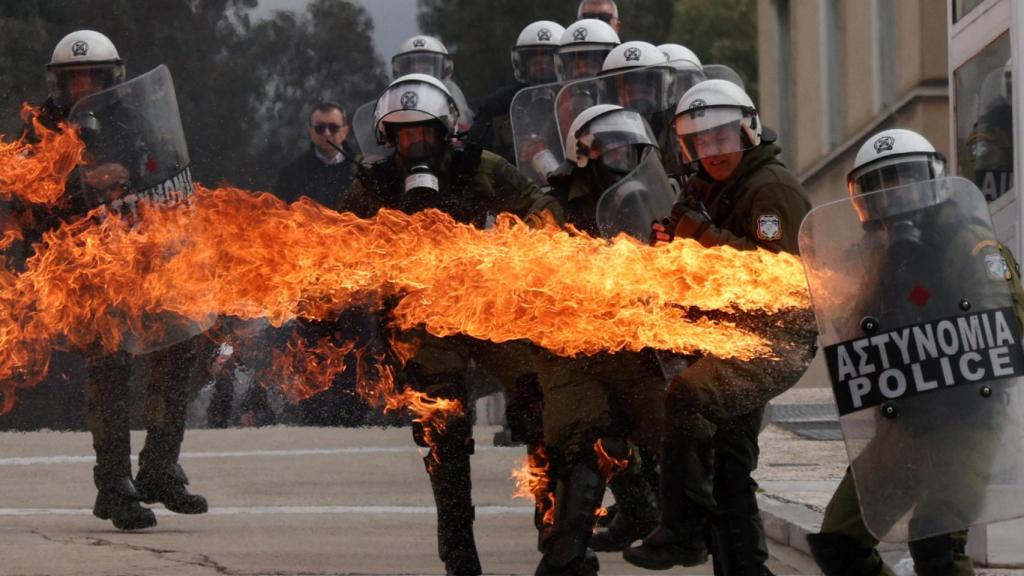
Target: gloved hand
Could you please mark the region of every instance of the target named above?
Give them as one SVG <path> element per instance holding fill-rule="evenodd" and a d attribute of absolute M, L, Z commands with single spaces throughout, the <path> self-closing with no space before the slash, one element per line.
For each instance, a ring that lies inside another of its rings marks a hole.
<path fill-rule="evenodd" d="M 656 221 L 652 222 L 650 244 L 653 246 L 658 246 L 670 243 L 673 239 L 674 231 L 674 226 L 669 218 L 665 218 L 660 221 Z"/>
<path fill-rule="evenodd" d="M 712 225 L 710 219 L 706 213 L 699 212 L 683 205 L 677 205 L 673 211 L 673 216 L 675 217 L 676 225 L 674 232 L 675 237 L 690 238 L 700 241 L 701 237 Z"/>

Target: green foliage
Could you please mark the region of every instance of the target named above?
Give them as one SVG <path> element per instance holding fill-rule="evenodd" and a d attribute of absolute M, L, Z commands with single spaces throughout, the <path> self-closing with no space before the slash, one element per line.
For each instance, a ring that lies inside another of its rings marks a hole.
<path fill-rule="evenodd" d="M 578 2 L 571 0 L 552 1 L 548 0 L 419 0 L 419 24 L 424 33 L 439 37 L 452 53 L 455 66 L 454 79 L 464 92 L 472 105 L 493 91 L 512 82 L 513 75 L 510 60 L 510 51 L 523 27 L 537 20 L 552 20 L 566 26 L 575 21 Z M 618 4 L 623 25 L 622 40 L 645 40 L 657 45 L 668 40 L 673 18 L 673 0 L 620 0 Z"/>
<path fill-rule="evenodd" d="M 755 0 L 675 0 L 676 13 L 669 42 L 679 43 L 693 50 L 705 64 L 722 64 L 730 66 L 741 75 L 752 98 L 757 102 L 758 86 L 757 27 L 757 8 Z"/>
<path fill-rule="evenodd" d="M 209 186 L 225 181 L 250 188 L 269 189 L 279 168 L 308 144 L 304 123 L 311 104 L 320 99 L 334 99 L 351 109 L 375 97 L 385 84 L 383 65 L 373 51 L 372 22 L 360 6 L 349 0 L 313 0 L 304 13 L 276 12 L 273 17 L 253 24 L 250 14 L 258 0 L 76 0 L 21 0 L 0 6 L 0 126 L 6 134 L 16 133 L 20 126 L 16 116 L 22 102 L 41 103 L 46 96 L 44 67 L 58 39 L 80 28 L 100 30 L 114 41 L 131 77 L 165 63 L 172 72 L 196 178 Z"/>

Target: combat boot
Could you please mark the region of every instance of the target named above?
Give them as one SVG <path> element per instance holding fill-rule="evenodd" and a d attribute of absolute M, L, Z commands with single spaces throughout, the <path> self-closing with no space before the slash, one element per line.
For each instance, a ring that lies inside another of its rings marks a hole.
<path fill-rule="evenodd" d="M 646 479 L 640 472 L 638 463 L 634 463 L 630 468 L 613 476 L 609 484 L 617 505 L 617 513 L 606 529 L 598 531 L 591 539 L 590 547 L 597 552 L 624 551 L 634 542 L 641 539 L 657 527 L 659 523 L 659 515 L 655 495 Z"/>
<path fill-rule="evenodd" d="M 556 490 L 554 524 L 550 536 L 544 544 L 543 556 L 535 572 L 535 576 L 597 576 L 599 565 L 596 556 L 588 548 L 596 521 L 596 513 L 601 504 L 606 483 L 591 462 L 578 462 L 558 481 Z"/>
<path fill-rule="evenodd" d="M 705 563 L 708 559 L 706 530 L 708 510 L 692 501 L 684 491 L 690 473 L 709 478 L 713 460 L 710 450 L 699 448 L 686 440 L 684 436 L 676 436 L 661 460 L 661 521 L 659 526 L 643 539 L 643 543 L 637 547 L 626 549 L 623 553 L 624 560 L 633 565 L 651 570 L 667 570 L 675 566 L 695 566 Z"/>
<path fill-rule="evenodd" d="M 104 520 L 111 520 L 114 526 L 121 530 L 139 530 L 154 527 L 157 523 L 155 514 L 150 510 L 141 506 L 138 492 L 133 484 L 130 476 L 122 476 L 114 478 L 104 477 L 97 466 L 94 470 L 94 480 L 98 491 L 93 510 L 94 516 Z"/>
<path fill-rule="evenodd" d="M 818 533 L 806 535 L 807 540 L 810 550 L 815 561 L 825 576 L 893 576 L 893 572 L 884 563 L 875 548 L 866 548 L 853 538 L 842 533 Z"/>
<path fill-rule="evenodd" d="M 965 531 L 956 533 L 939 535 L 920 540 L 915 540 L 908 543 L 908 547 L 914 563 L 914 570 L 917 576 L 960 576 L 973 573 L 973 564 L 969 556 L 965 554 L 967 536 Z"/>
<path fill-rule="evenodd" d="M 146 503 L 160 502 L 169 510 L 181 514 L 202 514 L 208 512 L 208 504 L 206 498 L 200 495 L 190 493 L 187 488 L 189 481 L 179 463 L 161 467 L 146 465 L 141 466 L 136 479 L 139 499 Z"/>

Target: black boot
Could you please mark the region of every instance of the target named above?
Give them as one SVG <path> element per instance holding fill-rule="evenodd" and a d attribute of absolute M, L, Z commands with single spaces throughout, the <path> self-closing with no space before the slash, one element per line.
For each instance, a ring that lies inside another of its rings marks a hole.
<path fill-rule="evenodd" d="M 622 551 L 628 548 L 635 541 L 641 539 L 655 529 L 659 523 L 659 515 L 655 495 L 645 477 L 641 474 L 639 462 L 634 462 L 628 469 L 613 476 L 609 484 L 617 505 L 617 513 L 606 529 L 598 531 L 591 540 L 590 547 L 597 552 Z"/>
<path fill-rule="evenodd" d="M 160 502 L 169 510 L 181 514 L 202 514 L 208 512 L 208 503 L 204 496 L 189 493 L 187 486 L 189 481 L 180 465 L 175 464 L 167 466 L 157 467 L 153 465 L 141 465 L 136 480 L 136 484 L 140 499 L 146 503 Z"/>
<path fill-rule="evenodd" d="M 844 534 L 836 533 L 819 533 L 807 535 L 807 539 L 813 558 L 825 576 L 877 576 L 885 571 L 883 562 L 876 549 L 863 547 L 854 539 Z"/>
<path fill-rule="evenodd" d="M 914 562 L 914 571 L 919 576 L 955 576 L 959 574 L 970 574 L 973 570 L 973 563 L 965 553 L 966 543 L 966 532 L 951 533 L 909 542 L 908 547 Z"/>
<path fill-rule="evenodd" d="M 141 506 L 139 496 L 133 484 L 130 476 L 105 477 L 98 466 L 94 468 L 94 479 L 98 492 L 94 506 L 93 513 L 96 517 L 105 520 L 111 520 L 114 526 L 121 530 L 139 530 L 155 526 L 157 522 L 155 515 L 152 511 Z"/>
<path fill-rule="evenodd" d="M 710 450 L 697 446 L 682 434 L 666 435 L 661 462 L 661 524 L 643 539 L 642 545 L 624 550 L 623 557 L 630 564 L 650 570 L 667 570 L 675 566 L 695 566 L 705 563 L 708 558 L 706 531 L 708 508 L 692 501 L 687 495 L 684 488 L 692 475 L 711 481 L 713 457 Z"/>
<path fill-rule="evenodd" d="M 606 484 L 597 470 L 594 462 L 590 460 L 585 462 L 577 462 L 567 471 L 561 469 L 555 496 L 555 523 L 550 536 L 544 544 L 543 556 L 534 576 L 596 576 L 599 568 L 596 556 L 587 549 L 596 521 L 596 513 L 601 504 Z"/>
<path fill-rule="evenodd" d="M 442 433 L 434 434 L 437 444 L 424 459 L 434 496 L 437 512 L 438 552 L 448 575 L 457 576 L 474 576 L 483 574 L 475 542 L 473 526 L 475 513 L 472 498 L 470 457 L 474 450 L 469 416 L 460 415 L 449 418 Z M 422 428 L 414 425 L 414 438 L 422 447 L 426 444 Z"/>
<path fill-rule="evenodd" d="M 714 494 L 716 506 L 712 531 L 717 576 L 763 576 L 768 555 L 763 525 L 756 500 L 756 484 L 752 479 L 750 470 L 729 453 L 722 453 L 715 459 Z"/>

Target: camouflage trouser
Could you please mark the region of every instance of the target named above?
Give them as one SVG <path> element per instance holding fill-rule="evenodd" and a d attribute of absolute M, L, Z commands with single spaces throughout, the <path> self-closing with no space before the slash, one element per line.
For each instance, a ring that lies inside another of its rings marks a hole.
<path fill-rule="evenodd" d="M 131 475 L 130 416 L 130 393 L 129 382 L 134 368 L 145 369 L 146 396 L 145 415 L 147 434 L 144 449 L 140 452 L 139 466 L 169 466 L 177 463 L 184 434 L 187 405 L 194 392 L 192 371 L 198 357 L 207 352 L 202 335 L 141 357 L 122 352 L 89 358 L 85 392 L 87 404 L 87 423 L 92 434 L 97 463 L 97 477 L 107 481 Z"/>

